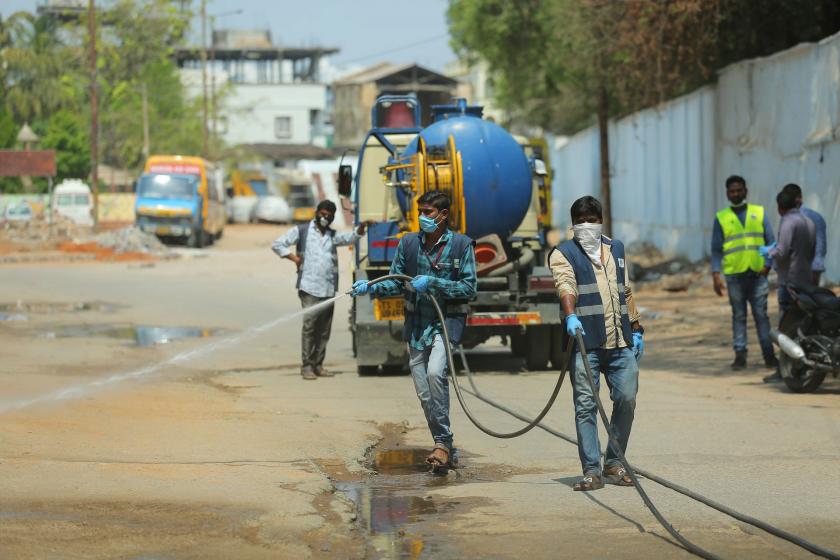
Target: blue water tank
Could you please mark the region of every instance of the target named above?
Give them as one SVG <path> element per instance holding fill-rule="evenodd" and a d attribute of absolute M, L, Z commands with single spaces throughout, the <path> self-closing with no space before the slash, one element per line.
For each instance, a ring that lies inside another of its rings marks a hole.
<path fill-rule="evenodd" d="M 506 239 L 518 228 L 528 210 L 531 200 L 532 188 L 530 167 L 522 147 L 505 129 L 481 118 L 481 107 L 467 106 L 463 99 L 458 99 L 454 105 L 432 106 L 436 121 L 420 132 L 428 148 L 435 146 L 445 146 L 450 134 L 454 136 L 456 148 L 462 155 L 464 190 L 466 209 L 466 234 L 474 239 L 495 233 Z M 405 155 L 411 155 L 417 151 L 417 139 L 406 146 Z"/>

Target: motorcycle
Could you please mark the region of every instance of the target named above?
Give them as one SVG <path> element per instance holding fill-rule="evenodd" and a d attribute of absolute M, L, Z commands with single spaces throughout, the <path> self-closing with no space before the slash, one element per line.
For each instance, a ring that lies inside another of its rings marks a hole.
<path fill-rule="evenodd" d="M 840 298 L 829 289 L 812 286 L 789 286 L 788 290 L 794 300 L 794 304 L 783 315 L 778 329 L 771 330 L 771 339 L 780 347 L 779 368 L 784 382 L 791 391 L 799 393 L 815 391 L 822 383 L 827 374 L 831 373 L 835 378 L 840 374 Z"/>

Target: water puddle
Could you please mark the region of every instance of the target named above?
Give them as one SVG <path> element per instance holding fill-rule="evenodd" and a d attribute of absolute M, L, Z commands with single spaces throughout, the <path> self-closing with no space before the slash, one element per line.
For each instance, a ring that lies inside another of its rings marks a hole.
<path fill-rule="evenodd" d="M 443 521 L 439 516 L 454 511 L 463 505 L 462 501 L 442 500 L 428 494 L 433 488 L 461 482 L 458 472 L 451 469 L 447 475 L 434 475 L 429 472 L 425 459 L 432 449 L 405 447 L 375 451 L 370 458 L 370 466 L 377 474 L 362 482 L 338 482 L 335 487 L 356 505 L 358 518 L 365 529 L 373 558 L 390 559 L 414 559 L 452 556 L 452 541 L 437 528 Z"/>
<path fill-rule="evenodd" d="M 41 335 L 46 338 L 82 338 L 101 337 L 132 341 L 138 346 L 147 347 L 165 343 L 184 338 L 205 338 L 225 334 L 225 330 L 197 327 L 167 327 L 132 325 L 104 324 L 81 324 L 79 325 L 62 325 L 45 332 Z"/>
<path fill-rule="evenodd" d="M 38 314 L 70 313 L 91 311 L 107 313 L 115 313 L 120 307 L 119 305 L 100 301 L 84 302 L 33 302 L 17 301 L 13 302 L 0 303 L 0 316 L 4 313 Z"/>
<path fill-rule="evenodd" d="M 28 321 L 28 316 L 24 314 L 16 313 L 0 313 L 0 321 Z"/>

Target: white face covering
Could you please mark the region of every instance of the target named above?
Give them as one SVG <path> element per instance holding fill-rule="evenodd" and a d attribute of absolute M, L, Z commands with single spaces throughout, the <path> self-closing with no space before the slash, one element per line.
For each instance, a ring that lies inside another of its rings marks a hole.
<path fill-rule="evenodd" d="M 602 224 L 587 223 L 579 224 L 573 226 L 574 237 L 584 250 L 592 262 L 597 266 L 601 266 L 601 246 Z"/>

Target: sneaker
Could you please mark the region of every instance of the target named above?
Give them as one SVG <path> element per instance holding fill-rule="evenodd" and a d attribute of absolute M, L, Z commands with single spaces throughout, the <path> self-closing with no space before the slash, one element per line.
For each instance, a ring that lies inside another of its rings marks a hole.
<path fill-rule="evenodd" d="M 312 369 L 313 368 L 307 367 L 305 367 L 301 369 L 301 375 L 303 379 L 308 380 L 314 380 L 318 378 Z"/>
<path fill-rule="evenodd" d="M 731 365 L 731 370 L 744 370 L 747 366 L 747 355 L 746 350 L 742 352 L 736 352 L 735 358 Z"/>
<path fill-rule="evenodd" d="M 325 369 L 323 366 L 317 366 L 314 368 L 314 372 L 317 377 L 334 377 L 334 374 Z"/>
<path fill-rule="evenodd" d="M 772 374 L 764 377 L 763 380 L 764 383 L 779 383 L 783 382 L 783 378 L 778 370 Z"/>
<path fill-rule="evenodd" d="M 765 365 L 768 369 L 772 369 L 776 370 L 779 366 L 779 362 L 775 355 L 769 355 L 764 357 L 764 361 Z"/>

